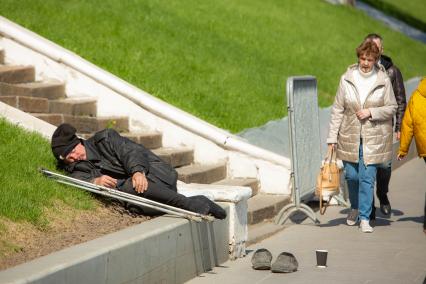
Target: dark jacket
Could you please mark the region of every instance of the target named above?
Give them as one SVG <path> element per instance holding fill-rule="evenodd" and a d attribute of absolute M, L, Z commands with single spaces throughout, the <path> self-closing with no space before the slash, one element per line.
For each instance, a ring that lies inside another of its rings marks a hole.
<path fill-rule="evenodd" d="M 79 161 L 68 165 L 62 165 L 63 168 L 70 173 L 72 177 L 91 182 L 96 178 L 102 175 L 107 175 L 117 179 L 126 179 L 132 176 L 136 172 L 143 172 L 149 180 L 157 181 L 158 179 L 169 185 L 174 185 L 177 180 L 177 173 L 172 166 L 165 162 L 145 147 L 119 135 L 114 129 L 106 129 L 96 133 L 93 137 L 82 141 L 86 151 L 87 160 L 83 161 Z"/>
<path fill-rule="evenodd" d="M 380 62 L 384 67 L 391 81 L 392 86 L 398 107 L 396 113 L 395 132 L 399 132 L 401 129 L 401 124 L 404 113 L 406 106 L 406 96 L 404 84 L 402 75 L 399 69 L 393 63 L 390 57 L 385 55 L 381 55 Z"/>

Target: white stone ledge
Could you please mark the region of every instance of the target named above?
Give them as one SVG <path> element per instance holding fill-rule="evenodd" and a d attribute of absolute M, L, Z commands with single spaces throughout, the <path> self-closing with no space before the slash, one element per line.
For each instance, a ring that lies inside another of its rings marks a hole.
<path fill-rule="evenodd" d="M 200 195 L 204 195 L 215 201 L 224 202 L 229 206 L 229 211 L 228 215 L 229 221 L 229 244 L 230 258 L 234 259 L 246 256 L 246 243 L 248 239 L 248 224 L 247 217 L 248 205 L 247 201 L 252 196 L 252 191 L 250 187 L 237 186 L 217 185 L 193 184 L 187 184 L 180 182 L 178 184 L 178 192 L 186 196 Z"/>
<path fill-rule="evenodd" d="M 8 121 L 29 131 L 37 132 L 50 141 L 52 135 L 56 128 L 55 126 L 48 123 L 33 116 L 18 109 L 12 107 L 0 101 L 0 117 L 4 118 Z"/>

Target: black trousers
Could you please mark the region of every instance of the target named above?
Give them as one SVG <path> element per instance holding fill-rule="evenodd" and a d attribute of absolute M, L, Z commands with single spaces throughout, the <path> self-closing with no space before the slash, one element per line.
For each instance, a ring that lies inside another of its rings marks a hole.
<path fill-rule="evenodd" d="M 175 183 L 171 185 L 165 183 L 158 179 L 154 178 L 148 179 L 148 189 L 142 193 L 138 193 L 134 190 L 131 177 L 125 180 L 118 180 L 117 185 L 117 189 L 124 192 L 135 195 L 143 197 L 154 201 L 172 206 L 178 207 L 184 209 L 190 209 L 190 200 L 183 195 L 177 193 L 177 188 Z M 140 213 L 146 215 L 158 215 L 163 213 L 160 211 L 146 207 L 142 207 Z"/>
<path fill-rule="evenodd" d="M 426 230 L 426 193 L 425 195 L 425 199 L 424 214 L 424 218 L 423 229 Z M 426 164 L 426 157 L 423 157 L 423 158 Z"/>
<path fill-rule="evenodd" d="M 385 167 L 379 167 L 377 168 L 376 181 L 377 182 L 376 187 L 376 194 L 381 204 L 389 205 L 389 201 L 387 195 L 387 194 L 389 190 L 389 186 L 391 175 L 391 165 L 389 162 L 389 165 Z"/>
<path fill-rule="evenodd" d="M 385 164 L 378 167 L 377 166 L 376 183 L 376 194 L 381 204 L 387 205 L 390 204 L 387 194 L 389 190 L 389 186 L 391 175 L 391 164 L 390 162 Z M 370 220 L 375 219 L 375 199 L 373 194 L 372 209 L 370 216 Z"/>

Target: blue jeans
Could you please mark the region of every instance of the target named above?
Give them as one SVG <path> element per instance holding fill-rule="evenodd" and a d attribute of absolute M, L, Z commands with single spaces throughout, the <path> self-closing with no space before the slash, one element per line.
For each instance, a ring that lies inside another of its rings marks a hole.
<path fill-rule="evenodd" d="M 377 168 L 378 165 L 376 164 L 365 166 L 363 156 L 362 144 L 360 144 L 359 153 L 359 162 L 355 163 L 344 161 L 343 160 L 345 172 L 345 178 L 347 182 L 349 191 L 349 197 L 351 204 L 351 209 L 359 209 L 359 218 L 362 220 L 369 220 L 370 214 L 372 209 L 372 205 Z"/>

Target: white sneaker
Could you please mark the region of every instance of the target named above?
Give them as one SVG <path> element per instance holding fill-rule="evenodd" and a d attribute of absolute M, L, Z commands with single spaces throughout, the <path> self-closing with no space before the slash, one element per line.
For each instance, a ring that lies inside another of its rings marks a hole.
<path fill-rule="evenodd" d="M 346 221 L 347 225 L 352 226 L 353 226 L 357 223 L 358 217 L 358 210 L 356 209 L 350 209 L 350 213 L 349 211 Z"/>
<path fill-rule="evenodd" d="M 370 220 L 361 220 L 360 223 L 360 227 L 362 232 L 365 233 L 372 233 L 374 231 L 373 227 L 370 226 L 369 221 Z"/>

